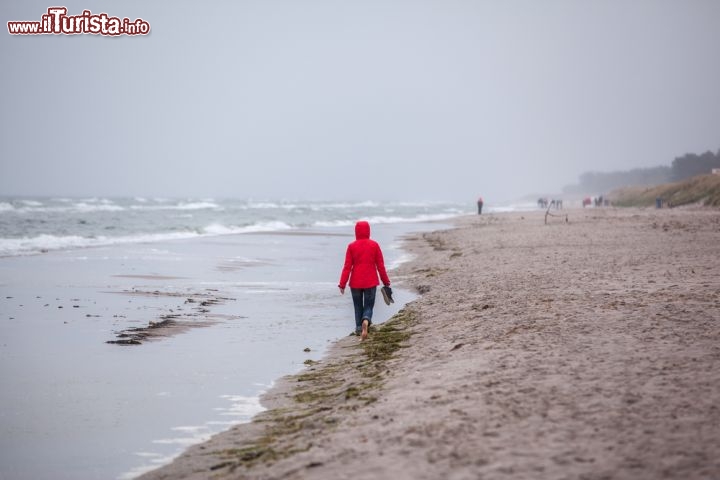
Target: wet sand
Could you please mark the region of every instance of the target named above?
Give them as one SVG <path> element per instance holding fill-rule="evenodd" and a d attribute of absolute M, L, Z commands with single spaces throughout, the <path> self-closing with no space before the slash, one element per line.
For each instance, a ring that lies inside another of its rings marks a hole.
<path fill-rule="evenodd" d="M 163 288 L 150 290 L 134 287 L 129 289 L 112 292 L 118 294 L 127 295 L 134 298 L 143 297 L 176 299 L 180 304 L 162 314 L 155 320 L 150 320 L 146 326 L 138 326 L 130 327 L 115 332 L 115 339 L 105 341 L 109 344 L 124 345 L 140 345 L 146 341 L 158 340 L 186 332 L 192 329 L 212 326 L 220 320 L 234 320 L 246 318 L 240 315 L 214 314 L 211 311 L 212 306 L 225 303 L 236 299 L 220 295 L 219 289 L 208 289 L 204 292 L 200 292 L 167 290 Z M 160 279 L 183 279 L 178 277 L 139 275 L 113 275 L 117 278 L 135 278 L 147 280 Z"/>
<path fill-rule="evenodd" d="M 717 209 L 650 210 L 590 209 L 566 211 L 569 219 L 551 217 L 544 225 L 544 212 L 464 217 L 453 230 L 420 234 L 406 241 L 418 258 L 400 268 L 405 283 L 423 294 L 361 345 L 352 337 L 338 341 L 327 357 L 300 374 L 286 378 L 264 397 L 264 403 L 271 409 L 191 450 L 169 465 L 141 477 L 145 479 L 193 478 L 434 479 L 518 478 L 549 479 L 716 479 L 720 470 L 720 213 Z"/>

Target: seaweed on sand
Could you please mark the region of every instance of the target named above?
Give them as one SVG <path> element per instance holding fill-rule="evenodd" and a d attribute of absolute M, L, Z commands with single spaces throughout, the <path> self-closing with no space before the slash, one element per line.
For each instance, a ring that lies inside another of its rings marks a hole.
<path fill-rule="evenodd" d="M 263 433 L 258 437 L 250 439 L 245 444 L 238 448 L 212 452 L 220 461 L 210 469 L 214 471 L 225 470 L 232 472 L 241 469 L 249 469 L 260 463 L 271 463 L 294 454 L 308 450 L 312 446 L 306 434 L 307 430 L 333 429 L 341 422 L 342 416 L 341 412 L 348 409 L 356 410 L 375 402 L 388 370 L 388 363 L 406 343 L 412 334 L 411 328 L 416 321 L 414 312 L 406 307 L 385 323 L 372 329 L 368 340 L 351 345 L 352 353 L 335 359 L 319 362 L 293 378 L 296 382 L 289 396 L 293 402 L 284 408 L 276 408 L 259 414 L 252 422 L 264 425 Z"/>

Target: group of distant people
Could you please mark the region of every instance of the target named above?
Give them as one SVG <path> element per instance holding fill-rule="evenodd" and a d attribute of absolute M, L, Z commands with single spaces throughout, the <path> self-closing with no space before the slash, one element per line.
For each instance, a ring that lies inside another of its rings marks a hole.
<path fill-rule="evenodd" d="M 538 208 L 545 209 L 549 208 L 559 210 L 563 209 L 563 199 L 549 199 L 541 196 L 537 201 Z M 583 198 L 582 203 L 583 208 L 587 206 L 603 207 L 604 206 L 611 206 L 610 200 L 601 195 L 597 197 L 587 197 Z M 482 214 L 484 202 L 482 197 L 479 197 L 477 201 L 478 215 Z M 663 202 L 658 202 L 658 205 L 662 205 L 665 203 Z"/>
<path fill-rule="evenodd" d="M 585 197 L 582 202 L 583 208 L 587 206 L 594 205 L 595 207 L 610 206 L 610 200 L 600 195 L 601 196 L 590 198 L 592 197 Z"/>
<path fill-rule="evenodd" d="M 561 209 L 563 208 L 563 199 L 554 199 L 550 200 L 541 197 L 537 201 L 538 207 L 544 209 L 550 207 L 550 208 Z"/>

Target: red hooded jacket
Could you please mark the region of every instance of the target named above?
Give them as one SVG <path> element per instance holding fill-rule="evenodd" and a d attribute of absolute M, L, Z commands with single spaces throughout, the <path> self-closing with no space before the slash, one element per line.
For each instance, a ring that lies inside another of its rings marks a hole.
<path fill-rule="evenodd" d="M 355 227 L 356 240 L 348 245 L 345 261 L 338 287 L 344 289 L 350 278 L 350 288 L 371 288 L 379 285 L 378 278 L 379 274 L 383 284 L 389 286 L 390 281 L 386 271 L 382 252 L 378 243 L 370 239 L 370 224 L 366 221 L 358 221 Z"/>

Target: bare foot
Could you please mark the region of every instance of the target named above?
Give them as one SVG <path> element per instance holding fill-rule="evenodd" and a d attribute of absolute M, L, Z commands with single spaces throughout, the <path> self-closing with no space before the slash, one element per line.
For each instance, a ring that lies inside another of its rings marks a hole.
<path fill-rule="evenodd" d="M 364 319 L 362 323 L 361 341 L 365 340 L 368 336 L 368 332 L 369 322 L 367 319 Z"/>

